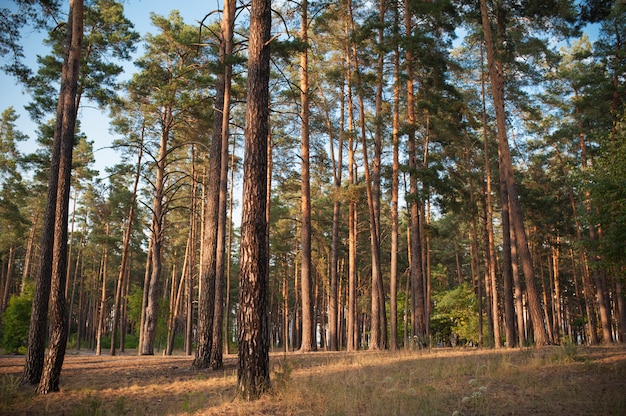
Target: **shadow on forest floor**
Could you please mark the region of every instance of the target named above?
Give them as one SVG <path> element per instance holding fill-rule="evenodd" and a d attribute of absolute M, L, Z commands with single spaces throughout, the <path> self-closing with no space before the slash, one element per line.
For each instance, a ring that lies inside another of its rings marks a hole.
<path fill-rule="evenodd" d="M 42 396 L 35 395 L 33 387 L 24 388 L 17 385 L 24 363 L 24 356 L 0 356 L 0 415 L 177 415 L 181 414 L 262 415 L 536 415 L 558 414 L 577 415 L 607 415 L 626 414 L 626 347 L 579 347 L 567 345 L 550 347 L 509 350 L 465 349 L 438 349 L 410 352 L 368 351 L 354 352 L 272 353 L 270 363 L 273 391 L 259 400 L 249 403 L 235 399 L 237 363 L 235 355 L 224 356 L 224 368 L 217 371 L 191 369 L 191 356 L 137 356 L 130 352 L 116 356 L 68 351 L 61 376 L 61 392 Z"/>

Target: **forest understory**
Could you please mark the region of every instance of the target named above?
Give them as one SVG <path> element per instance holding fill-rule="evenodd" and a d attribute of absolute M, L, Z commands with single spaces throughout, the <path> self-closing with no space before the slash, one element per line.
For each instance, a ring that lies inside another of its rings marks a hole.
<path fill-rule="evenodd" d="M 433 349 L 429 351 L 384 351 L 292 353 L 271 353 L 272 393 L 252 403 L 236 399 L 237 355 L 224 356 L 224 369 L 217 371 L 192 369 L 192 356 L 136 356 L 134 350 L 115 356 L 69 351 L 64 363 L 59 394 L 35 395 L 35 389 L 18 385 L 24 362 L 24 356 L 0 356 L 0 415 L 350 415 L 592 415 L 611 415 L 626 414 L 625 382 L 626 378 L 626 350 L 625 346 L 589 347 L 567 345 L 509 350 L 467 349 Z"/>

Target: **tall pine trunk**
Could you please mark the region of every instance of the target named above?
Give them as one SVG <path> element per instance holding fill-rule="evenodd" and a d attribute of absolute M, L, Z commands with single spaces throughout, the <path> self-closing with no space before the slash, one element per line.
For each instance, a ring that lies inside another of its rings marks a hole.
<path fill-rule="evenodd" d="M 238 320 L 238 356 L 237 389 L 240 396 L 248 400 L 256 399 L 270 388 L 269 365 L 269 346 L 268 288 L 269 284 L 268 265 L 269 252 L 267 219 L 266 215 L 268 144 L 270 54 L 271 0 L 251 0 L 248 58 L 247 100 L 245 120 L 245 144 L 243 198 L 242 202 L 240 280 Z"/>
<path fill-rule="evenodd" d="M 211 369 L 218 369 L 222 367 L 223 352 L 227 349 L 228 342 L 224 343 L 225 336 L 224 327 L 224 316 L 225 310 L 224 297 L 226 250 L 226 223 L 227 217 L 226 212 L 228 196 L 228 151 L 229 147 L 231 92 L 232 64 L 229 63 L 229 59 L 232 54 L 233 46 L 233 35 L 235 15 L 235 4 L 234 0 L 229 0 L 224 3 L 223 15 L 221 25 L 220 60 L 223 70 L 223 81 L 219 81 L 223 88 L 223 93 L 221 117 L 216 117 L 221 123 L 221 148 L 218 211 L 218 225 L 216 255 L 216 269 L 213 335 L 211 358 Z"/>
<path fill-rule="evenodd" d="M 80 60 L 83 38 L 83 0 L 71 0 L 66 37 L 65 54 L 61 77 L 61 87 L 58 100 L 48 186 L 47 198 L 42 236 L 39 270 L 36 279 L 34 297 L 32 305 L 27 354 L 21 382 L 25 384 L 39 384 L 38 393 L 58 392 L 58 383 L 66 347 L 68 327 L 65 294 L 67 262 L 67 227 L 73 144 L 78 104 L 77 97 Z M 51 299 L 51 334 L 48 357 L 44 363 L 47 315 Z"/>
<path fill-rule="evenodd" d="M 506 119 L 504 101 L 504 77 L 502 65 L 496 58 L 496 54 L 486 0 L 481 0 L 480 5 L 483 30 L 487 54 L 488 69 L 491 83 L 492 96 L 496 113 L 498 144 L 500 153 L 501 171 L 504 177 L 509 204 L 511 225 L 516 235 L 517 247 L 523 269 L 528 297 L 528 304 L 533 326 L 535 341 L 536 345 L 544 345 L 549 342 L 547 335 L 537 288 L 531 255 L 529 248 L 513 173 L 512 162 L 509 147 L 506 126 Z M 498 17 L 498 34 L 504 35 L 505 30 L 502 16 Z M 496 12 L 500 15 L 501 11 Z"/>
<path fill-rule="evenodd" d="M 61 109 L 61 121 L 57 120 L 57 125 L 60 129 L 55 129 L 55 139 L 60 141 L 59 161 L 54 231 L 50 301 L 50 337 L 48 345 L 48 353 L 40 382 L 37 391 L 40 395 L 59 391 L 59 381 L 65 354 L 69 328 L 67 313 L 67 304 L 65 296 L 66 289 L 68 253 L 67 239 L 68 235 L 69 199 L 71 181 L 72 155 L 78 104 L 77 95 L 80 61 L 83 39 L 83 0 L 71 0 L 70 8 L 65 60 L 63 65 L 61 95 L 66 97 L 58 99 Z"/>
<path fill-rule="evenodd" d="M 313 308 L 311 260 L 311 212 L 309 142 L 309 112 L 308 52 L 306 48 L 300 54 L 300 72 L 301 132 L 301 251 L 301 284 L 302 318 L 302 337 L 300 351 L 305 352 L 315 350 L 315 330 Z M 305 46 L 308 41 L 308 5 L 307 0 L 302 0 L 301 5 L 301 28 L 300 35 Z"/>
<path fill-rule="evenodd" d="M 413 53 L 409 46 L 406 53 L 407 99 L 407 123 L 409 168 L 410 172 L 409 185 L 409 192 L 411 197 L 410 210 L 410 242 L 411 258 L 410 267 L 411 297 L 411 314 L 413 340 L 421 347 L 427 343 L 428 334 L 426 332 L 425 307 L 421 236 L 420 211 L 420 203 L 418 197 L 418 186 L 415 171 L 417 167 L 416 128 L 415 115 L 413 69 L 412 63 Z M 413 29 L 412 15 L 409 0 L 405 0 L 404 6 L 405 16 L 405 36 L 411 36 Z"/>

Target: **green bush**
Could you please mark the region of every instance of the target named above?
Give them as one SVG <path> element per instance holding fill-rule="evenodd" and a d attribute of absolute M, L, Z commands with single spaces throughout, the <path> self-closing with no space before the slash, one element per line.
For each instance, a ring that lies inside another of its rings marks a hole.
<path fill-rule="evenodd" d="M 12 296 L 2 317 L 2 343 L 4 348 L 7 353 L 25 353 L 27 344 L 30 320 L 32 301 L 32 293 L 25 292 L 25 294 L 18 296 Z"/>

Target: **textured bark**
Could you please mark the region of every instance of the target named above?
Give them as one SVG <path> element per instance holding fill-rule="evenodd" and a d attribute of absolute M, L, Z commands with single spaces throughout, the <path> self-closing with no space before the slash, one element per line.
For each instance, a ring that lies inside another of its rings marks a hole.
<path fill-rule="evenodd" d="M 267 185 L 267 142 L 269 130 L 269 95 L 271 6 L 271 0 L 251 0 L 248 60 L 247 100 L 245 122 L 244 182 L 243 189 L 241 232 L 241 255 L 238 324 L 238 358 L 237 387 L 239 395 L 246 400 L 256 399 L 270 388 L 269 363 L 269 323 L 267 303 L 269 278 L 268 273 L 268 249 L 266 207 Z"/>
<path fill-rule="evenodd" d="M 67 225 L 72 156 L 72 149 L 78 104 L 77 96 L 80 59 L 83 37 L 83 0 L 71 0 L 68 21 L 65 54 L 61 76 L 61 88 L 58 101 L 47 196 L 42 237 L 39 269 L 36 280 L 28 339 L 28 347 L 21 384 L 39 384 L 38 393 L 47 393 L 58 390 L 58 383 L 64 358 L 67 339 L 67 306 L 65 300 L 65 291 L 67 263 Z M 49 344 L 49 353 L 45 365 L 45 374 L 43 378 L 47 314 L 52 290 L 52 311 L 51 321 L 52 337 Z M 56 222 L 65 218 L 64 225 Z"/>
<path fill-rule="evenodd" d="M 306 49 L 300 53 L 300 65 L 301 137 L 301 256 L 302 326 L 302 338 L 300 350 L 304 352 L 316 350 L 315 337 L 315 330 L 313 309 L 311 250 L 311 208 L 310 183 L 309 136 L 309 118 L 308 63 L 308 52 Z M 307 11 L 308 5 L 307 0 L 302 0 L 301 5 L 301 30 L 300 34 L 302 42 L 306 44 L 308 40 L 308 15 Z"/>
<path fill-rule="evenodd" d="M 50 339 L 48 345 L 48 352 L 40 381 L 37 390 L 38 394 L 44 394 L 59 391 L 59 381 L 65 354 L 69 328 L 66 297 L 68 250 L 67 244 L 73 144 L 78 104 L 77 99 L 78 80 L 83 37 L 83 0 L 71 0 L 70 5 L 66 52 L 63 68 L 61 94 L 66 98 L 60 99 L 61 113 L 60 130 L 55 129 L 55 141 L 60 140 L 59 163 L 55 216 L 54 221 L 54 236 L 52 264 L 50 303 Z"/>

